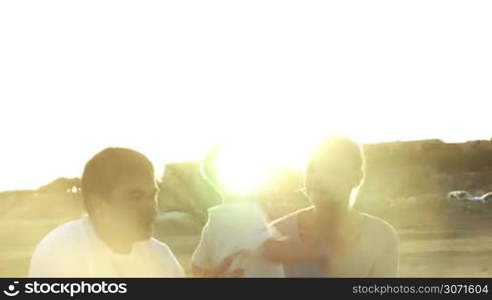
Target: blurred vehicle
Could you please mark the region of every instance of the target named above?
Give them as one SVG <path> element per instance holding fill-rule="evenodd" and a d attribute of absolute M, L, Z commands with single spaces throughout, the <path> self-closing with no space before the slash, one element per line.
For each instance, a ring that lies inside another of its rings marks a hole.
<path fill-rule="evenodd" d="M 448 193 L 447 199 L 450 201 L 454 201 L 475 202 L 482 202 L 480 203 L 492 202 L 492 192 L 487 193 L 481 196 L 475 196 L 470 193 L 466 191 L 452 191 Z"/>
<path fill-rule="evenodd" d="M 468 201 L 475 197 L 468 192 L 459 190 L 461 191 L 452 191 L 448 193 L 447 198 L 450 201 Z"/>
<path fill-rule="evenodd" d="M 479 197 L 480 198 L 482 202 L 487 203 L 492 202 L 492 192 L 488 192 L 490 193 L 487 193 Z"/>
<path fill-rule="evenodd" d="M 467 201 L 480 202 L 485 203 L 485 201 L 481 198 L 483 197 L 477 196 L 471 196 L 470 198 L 466 199 Z"/>

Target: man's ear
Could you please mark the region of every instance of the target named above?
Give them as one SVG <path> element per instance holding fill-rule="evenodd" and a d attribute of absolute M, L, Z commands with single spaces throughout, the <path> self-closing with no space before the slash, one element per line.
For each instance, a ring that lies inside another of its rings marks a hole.
<path fill-rule="evenodd" d="M 91 207 L 90 208 L 93 214 L 98 214 L 104 209 L 107 204 L 103 197 L 100 195 L 96 194 L 92 194 L 90 197 L 90 201 L 89 202 Z"/>

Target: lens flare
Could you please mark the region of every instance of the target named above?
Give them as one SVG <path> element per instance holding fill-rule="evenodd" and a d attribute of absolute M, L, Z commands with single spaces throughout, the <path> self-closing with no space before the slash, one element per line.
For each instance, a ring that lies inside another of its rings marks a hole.
<path fill-rule="evenodd" d="M 244 145 L 240 145 L 236 144 L 225 148 L 217 162 L 217 167 L 218 175 L 225 189 L 226 189 L 235 194 L 246 194 L 252 192 L 257 189 L 268 180 L 269 174 L 275 163 L 264 153 L 260 153 Z"/>

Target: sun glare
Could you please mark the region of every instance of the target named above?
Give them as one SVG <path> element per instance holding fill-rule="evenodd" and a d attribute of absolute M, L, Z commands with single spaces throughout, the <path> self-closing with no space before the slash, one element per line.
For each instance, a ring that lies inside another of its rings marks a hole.
<path fill-rule="evenodd" d="M 218 175 L 225 188 L 235 194 L 246 194 L 260 187 L 268 178 L 270 170 L 273 166 L 273 161 L 266 155 L 255 149 L 246 143 L 235 143 L 224 146 L 218 159 L 217 164 L 217 169 Z"/>
<path fill-rule="evenodd" d="M 305 135 L 301 137 L 292 137 L 277 136 L 268 132 L 268 125 L 264 124 L 265 131 L 261 134 L 257 134 L 254 138 L 229 140 L 221 144 L 221 150 L 218 156 L 216 166 L 218 175 L 225 188 L 231 192 L 237 194 L 246 194 L 253 191 L 272 178 L 277 170 L 283 170 L 287 169 L 296 170 L 303 170 L 306 164 L 309 154 L 314 146 L 320 141 L 320 137 L 312 135 Z"/>
<path fill-rule="evenodd" d="M 0 32 L 4 46 L 0 48 L 1 110 L 7 112 L 0 119 L 3 141 L 0 159 L 0 190 L 36 188 L 60 176 L 79 176 L 84 162 L 94 153 L 108 146 L 123 146 L 138 150 L 152 158 L 156 165 L 177 161 L 199 160 L 209 143 L 223 135 L 251 136 L 268 131 L 272 134 L 269 143 L 286 140 L 274 148 L 257 146 L 296 167 L 302 169 L 309 138 L 317 137 L 328 129 L 347 134 L 362 143 L 439 138 L 446 141 L 459 142 L 476 139 L 490 139 L 489 112 L 483 105 L 491 100 L 492 39 L 488 39 L 491 20 L 488 9 L 479 9 L 462 1 L 414 1 L 391 5 L 396 10 L 390 14 L 371 2 L 359 1 L 363 8 L 354 10 L 352 2 L 321 2 L 315 7 L 296 1 L 261 1 L 256 4 L 226 5 L 225 12 L 204 2 L 193 9 L 184 1 L 156 2 L 151 8 L 124 1 L 97 1 L 97 9 L 87 2 L 72 4 L 60 0 L 46 6 L 39 1 L 29 1 L 34 8 L 28 9 L 18 1 L 2 1 L 0 5 L 0 29 L 11 28 Z M 463 117 L 474 119 L 463 127 Z"/>

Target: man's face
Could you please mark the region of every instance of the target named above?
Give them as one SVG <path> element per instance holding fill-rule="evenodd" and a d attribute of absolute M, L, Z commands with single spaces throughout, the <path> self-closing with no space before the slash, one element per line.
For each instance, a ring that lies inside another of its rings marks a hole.
<path fill-rule="evenodd" d="M 157 212 L 157 201 L 158 187 L 152 174 L 133 174 L 131 175 L 123 176 L 118 182 L 109 196 L 104 202 L 101 215 L 106 219 L 104 223 L 109 225 L 116 232 L 121 233 L 133 241 L 137 241 L 149 239 L 152 235 L 153 231 L 153 226 Z"/>

